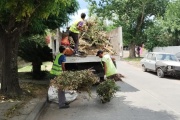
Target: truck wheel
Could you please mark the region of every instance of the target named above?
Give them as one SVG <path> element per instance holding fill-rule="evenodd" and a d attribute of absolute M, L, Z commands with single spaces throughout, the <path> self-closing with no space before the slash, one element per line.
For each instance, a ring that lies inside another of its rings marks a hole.
<path fill-rule="evenodd" d="M 142 67 L 143 72 L 147 72 L 147 70 L 145 66 L 143 64 Z"/>
<path fill-rule="evenodd" d="M 164 73 L 161 68 L 158 68 L 157 71 L 157 75 L 159 78 L 163 78 L 164 77 Z"/>

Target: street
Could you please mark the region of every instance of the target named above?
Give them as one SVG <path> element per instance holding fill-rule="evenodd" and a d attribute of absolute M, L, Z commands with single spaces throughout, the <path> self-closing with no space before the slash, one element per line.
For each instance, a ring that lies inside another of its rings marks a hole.
<path fill-rule="evenodd" d="M 180 80 L 168 77 L 164 78 L 158 78 L 155 73 L 147 72 L 142 72 L 141 68 L 135 67 L 123 61 L 119 61 L 117 64 L 119 72 L 125 76 L 123 79 L 124 82 L 116 82 L 122 89 L 116 93 L 115 98 L 112 99 L 111 102 L 105 104 L 101 104 L 99 100 L 98 96 L 96 96 L 95 87 L 93 87 L 92 94 L 92 98 L 89 99 L 87 93 L 80 93 L 77 100 L 70 104 L 70 108 L 66 109 L 59 109 L 57 104 L 53 103 L 49 104 L 41 114 L 38 120 L 180 120 Z"/>

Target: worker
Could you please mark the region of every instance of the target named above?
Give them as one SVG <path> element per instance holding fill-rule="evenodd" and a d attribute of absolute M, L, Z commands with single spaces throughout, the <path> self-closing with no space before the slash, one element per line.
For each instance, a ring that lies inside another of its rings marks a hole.
<path fill-rule="evenodd" d="M 115 61 L 115 58 L 112 57 L 108 54 L 104 55 L 104 52 L 101 50 L 98 51 L 96 56 L 99 56 L 101 58 L 101 62 L 104 69 L 104 74 L 105 72 L 104 79 L 108 78 L 106 79 L 112 79 L 116 81 L 122 81 L 122 79 L 120 78 L 124 77 L 124 76 L 118 73 L 117 70 L 117 69 L 114 63 L 112 62 Z"/>
<path fill-rule="evenodd" d="M 61 52 L 57 54 L 55 60 L 54 60 L 52 68 L 50 72 L 52 76 L 56 77 L 57 76 L 61 75 L 63 71 L 67 70 L 65 68 L 66 56 L 64 55 L 65 51 L 66 48 L 64 46 L 60 46 L 59 48 L 59 52 Z M 66 92 L 60 89 L 58 91 L 58 96 L 59 106 L 60 110 L 62 108 L 69 108 L 69 106 L 66 102 L 65 93 Z"/>
<path fill-rule="evenodd" d="M 74 51 L 75 51 L 75 55 L 79 55 L 78 49 L 79 43 L 79 35 L 80 31 L 83 31 L 83 28 L 84 20 L 86 16 L 86 14 L 85 13 L 81 13 L 81 19 L 75 21 L 71 26 L 69 30 L 69 36 L 71 36 L 72 37 L 75 44 Z"/>

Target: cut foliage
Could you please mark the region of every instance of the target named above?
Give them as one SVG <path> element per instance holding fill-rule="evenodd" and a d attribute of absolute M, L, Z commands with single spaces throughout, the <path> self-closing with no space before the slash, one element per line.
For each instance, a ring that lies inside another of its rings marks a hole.
<path fill-rule="evenodd" d="M 97 86 L 97 91 L 96 91 L 101 100 L 102 103 L 110 102 L 110 101 L 113 97 L 117 90 L 118 91 L 119 90 L 119 86 L 117 86 L 114 80 L 111 80 L 109 79 L 103 82 Z"/>

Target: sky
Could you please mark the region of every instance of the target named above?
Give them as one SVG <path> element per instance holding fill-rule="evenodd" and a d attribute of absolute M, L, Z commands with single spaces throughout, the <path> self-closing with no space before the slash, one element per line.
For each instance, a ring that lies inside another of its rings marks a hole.
<path fill-rule="evenodd" d="M 79 3 L 79 8 L 80 6 L 79 10 L 75 13 L 73 13 L 75 14 L 70 16 L 71 21 L 70 19 L 68 27 L 69 26 L 73 24 L 72 23 L 76 20 L 80 18 L 81 13 L 86 13 L 86 20 L 88 17 L 88 3 L 84 1 L 86 0 L 77 0 Z M 67 26 L 63 26 L 62 29 L 65 30 L 66 30 L 66 28 Z M 100 0 L 96 0 L 97 2 Z"/>
<path fill-rule="evenodd" d="M 70 17 L 71 19 L 70 24 L 77 19 L 80 18 L 80 14 L 82 13 L 86 13 L 87 16 L 88 14 L 88 3 L 83 0 L 76 0 L 78 1 L 80 6 L 79 10 L 75 13 L 73 13 L 75 14 Z"/>
<path fill-rule="evenodd" d="M 85 0 L 77 0 L 79 3 L 80 8 L 79 9 L 76 13 L 73 13 L 75 14 L 70 17 L 71 19 L 70 24 L 77 19 L 80 18 L 80 14 L 82 13 L 86 13 L 87 17 L 86 15 L 86 20 L 88 17 L 88 4 L 89 3 L 85 2 Z M 101 0 L 96 0 L 96 2 L 99 2 Z"/>

